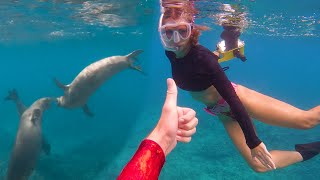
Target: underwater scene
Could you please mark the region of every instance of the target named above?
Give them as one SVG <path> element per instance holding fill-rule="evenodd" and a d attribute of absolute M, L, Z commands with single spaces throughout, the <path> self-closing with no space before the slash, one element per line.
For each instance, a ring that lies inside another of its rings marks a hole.
<path fill-rule="evenodd" d="M 1 0 L 0 5 L 0 52 L 1 56 L 0 87 L 0 113 L 1 117 L 0 136 L 0 179 L 61 180 L 89 180 L 116 179 L 137 150 L 142 140 L 146 138 L 158 123 L 167 92 L 166 80 L 173 77 L 171 64 L 165 52 L 166 42 L 161 35 L 162 29 L 159 19 L 167 9 L 180 7 L 181 0 L 162 0 L 168 2 L 173 1 L 174 5 L 161 4 L 158 0 Z M 221 40 L 224 22 L 229 20 L 241 22 L 241 39 L 246 60 L 235 57 L 229 61 L 221 62 L 221 67 L 228 67 L 225 73 L 231 82 L 259 93 L 287 103 L 291 111 L 269 99 L 261 103 L 266 107 L 263 112 L 250 112 L 251 108 L 260 111 L 254 102 L 250 108 L 245 105 L 259 100 L 254 98 L 240 98 L 250 114 L 266 114 L 277 117 L 277 109 L 284 113 L 284 122 L 263 120 L 263 115 L 253 119 L 256 134 L 275 158 L 277 169 L 268 171 L 253 168 L 245 159 L 235 140 L 231 140 L 225 128 L 227 125 L 211 114 L 205 111 L 206 105 L 193 97 L 186 89 L 178 88 L 177 106 L 193 108 L 199 121 L 190 143 L 178 143 L 171 153 L 167 155 L 159 177 L 160 180 L 263 179 L 319 179 L 320 171 L 320 146 L 312 148 L 296 151 L 295 145 L 320 141 L 320 103 L 320 83 L 319 78 L 320 56 L 320 0 L 299 1 L 295 0 L 229 0 L 223 1 L 195 0 L 190 2 L 195 10 L 192 23 L 207 28 L 201 32 L 198 43 L 212 51 L 217 50 L 217 45 Z M 26 153 L 23 160 L 15 162 L 18 169 L 30 167 L 30 174 L 19 178 L 19 172 L 10 169 L 16 153 Z M 109 62 L 120 62 L 115 69 L 96 70 L 100 64 L 91 64 L 108 57 Z M 186 39 L 180 31 L 174 30 L 171 41 Z M 308 118 L 313 121 L 306 127 L 299 125 L 299 119 L 309 124 Z M 283 155 L 277 150 L 294 152 Z M 286 117 L 294 119 L 286 125 Z M 301 156 L 305 160 L 312 155 L 312 159 L 301 162 Z M 73 97 L 65 97 L 73 91 Z"/>

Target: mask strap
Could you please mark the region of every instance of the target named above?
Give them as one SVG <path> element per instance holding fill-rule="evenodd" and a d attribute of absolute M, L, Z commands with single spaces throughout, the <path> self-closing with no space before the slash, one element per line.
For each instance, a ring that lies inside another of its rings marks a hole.
<path fill-rule="evenodd" d="M 160 33 L 161 30 L 162 22 L 164 14 L 165 13 L 162 13 L 159 20 L 158 30 Z"/>

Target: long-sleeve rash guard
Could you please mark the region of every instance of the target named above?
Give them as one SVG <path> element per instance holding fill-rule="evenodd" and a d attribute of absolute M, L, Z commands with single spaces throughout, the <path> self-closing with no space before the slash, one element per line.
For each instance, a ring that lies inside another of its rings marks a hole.
<path fill-rule="evenodd" d="M 244 134 L 248 147 L 252 149 L 259 145 L 261 141 L 257 136 L 255 132 L 254 127 L 250 118 L 248 114 L 236 93 L 231 83 L 221 67 L 218 62 L 218 57 L 215 55 L 208 49 L 200 45 L 192 46 L 190 50 L 186 56 L 182 58 L 176 58 L 175 54 L 170 51 L 165 51 L 166 55 L 170 61 L 172 70 L 172 75 L 178 87 L 184 90 L 189 91 L 202 91 L 207 89 L 212 85 L 215 87 L 224 100 L 228 103 L 233 114 L 236 120 L 239 124 Z"/>
<path fill-rule="evenodd" d="M 160 172 L 164 164 L 165 160 L 165 156 L 163 151 L 161 147 L 155 142 L 151 140 L 147 139 L 143 140 L 145 141 L 142 141 L 138 149 L 135 154 L 122 171 L 117 180 L 157 180 L 160 174 Z"/>

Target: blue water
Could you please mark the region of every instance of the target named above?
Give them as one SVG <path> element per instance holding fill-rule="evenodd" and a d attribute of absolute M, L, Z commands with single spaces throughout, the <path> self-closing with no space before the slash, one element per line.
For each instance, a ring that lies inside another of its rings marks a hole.
<path fill-rule="evenodd" d="M 125 55 L 137 49 L 143 49 L 144 53 L 138 56 L 140 63 L 147 76 L 133 70 L 126 70 L 118 74 L 108 81 L 90 98 L 88 105 L 95 114 L 94 118 L 87 118 L 80 109 L 67 110 L 53 106 L 45 114 L 43 122 L 43 132 L 51 145 L 52 152 L 50 156 L 41 155 L 37 167 L 32 176 L 32 180 L 46 179 L 47 180 L 66 179 L 70 180 L 115 179 L 123 167 L 130 159 L 140 142 L 152 129 L 159 117 L 166 90 L 166 78 L 171 77 L 170 65 L 164 54 L 157 32 L 157 22 L 159 15 L 159 5 L 157 0 L 103 1 L 66 0 L 50 1 L 9 0 L 0 3 L 0 52 L 1 56 L 0 87 L 0 96 L 5 97 L 9 89 L 16 88 L 25 105 L 29 105 L 42 96 L 60 96 L 63 92 L 51 81 L 55 77 L 67 84 L 87 65 L 97 60 L 114 55 Z M 227 73 L 232 81 L 279 99 L 303 109 L 308 109 L 320 104 L 320 88 L 318 71 L 320 63 L 319 49 L 320 45 L 320 3 L 316 0 L 304 2 L 303 9 L 300 1 L 281 1 L 273 4 L 265 1 L 226 1 L 238 4 L 247 12 L 251 23 L 241 37 L 246 43 L 247 62 L 243 63 L 238 60 L 230 61 L 222 65 L 231 66 Z M 178 105 L 194 108 L 200 121 L 191 144 L 178 144 L 177 148 L 167 157 L 160 179 L 318 179 L 320 156 L 309 161 L 271 172 L 259 174 L 250 169 L 230 141 L 222 125 L 217 118 L 208 115 L 202 110 L 203 106 L 193 100 L 186 92 L 179 90 Z M 320 140 L 319 127 L 306 131 L 302 131 L 271 126 L 255 121 L 259 136 L 265 143 L 269 150 L 276 149 L 293 150 L 294 144 Z M 0 179 L 4 177 L 20 119 L 13 103 L 3 101 L 0 105 L 1 124 L 0 129 Z M 221 29 L 210 17 L 217 12 L 216 5 L 222 2 L 199 1 L 197 6 L 202 7 L 198 21 L 211 27 L 211 31 L 204 32 L 199 42 L 211 49 L 215 48 Z"/>

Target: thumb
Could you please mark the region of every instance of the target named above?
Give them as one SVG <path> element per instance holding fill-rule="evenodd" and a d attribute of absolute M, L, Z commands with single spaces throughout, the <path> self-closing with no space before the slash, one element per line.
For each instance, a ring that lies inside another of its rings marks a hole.
<path fill-rule="evenodd" d="M 176 107 L 177 103 L 177 87 L 173 79 L 169 78 L 167 80 L 167 92 L 166 99 L 164 105 L 165 106 L 167 106 L 172 107 L 172 106 Z"/>

